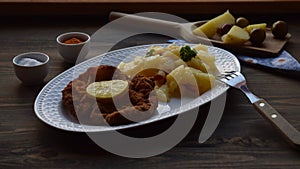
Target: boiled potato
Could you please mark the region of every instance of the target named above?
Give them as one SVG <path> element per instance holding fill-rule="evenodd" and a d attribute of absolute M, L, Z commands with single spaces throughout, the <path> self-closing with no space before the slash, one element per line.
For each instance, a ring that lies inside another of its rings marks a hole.
<path fill-rule="evenodd" d="M 216 66 L 215 65 L 215 57 L 212 55 L 208 53 L 208 49 L 207 46 L 203 45 L 199 44 L 201 45 L 196 45 L 196 46 L 192 48 L 197 51 L 197 54 L 195 58 L 193 58 L 188 62 L 187 63 L 188 66 L 195 68 L 201 71 L 206 73 L 208 72 L 214 74 L 218 71 Z"/>
<path fill-rule="evenodd" d="M 134 75 L 142 70 L 143 68 L 144 57 L 136 57 L 133 61 L 129 62 L 125 63 L 127 62 L 122 62 L 118 65 L 118 69 L 122 72 L 126 74 L 128 76 Z"/>
<path fill-rule="evenodd" d="M 193 58 L 189 61 L 187 63 L 188 66 L 192 67 L 201 71 L 207 73 L 207 67 L 205 63 L 203 63 L 199 57 L 194 57 L 196 58 Z"/>
<path fill-rule="evenodd" d="M 169 93 L 172 96 L 176 96 L 179 92 L 187 94 L 190 96 L 195 96 L 195 97 L 207 91 L 212 88 L 212 87 L 215 83 L 215 78 L 212 74 L 204 73 L 197 69 L 191 67 L 187 67 L 181 66 L 172 71 L 168 76 L 167 74 L 167 85 Z M 178 88 L 180 84 L 181 88 Z"/>
<path fill-rule="evenodd" d="M 160 87 L 155 89 L 155 91 L 157 95 L 158 100 L 164 102 L 168 102 L 170 98 L 169 95 L 169 89 L 167 85 L 165 84 L 161 86 Z"/>
<path fill-rule="evenodd" d="M 197 83 L 192 71 L 188 68 L 190 67 L 185 67 L 182 65 L 173 70 L 170 74 L 167 75 L 166 80 L 167 81 L 166 83 L 169 89 L 169 94 L 172 96 L 177 96 L 181 93 L 183 93 L 191 96 L 195 96 L 195 95 L 199 96 L 197 89 L 198 89 Z"/>
<path fill-rule="evenodd" d="M 144 69 L 148 69 L 155 68 L 161 70 L 165 70 L 163 71 L 169 72 L 177 67 L 179 67 L 178 66 L 175 61 L 180 59 L 175 55 L 170 52 L 165 52 L 164 57 L 157 55 L 145 58 L 143 63 L 142 64 L 142 68 Z"/>
<path fill-rule="evenodd" d="M 207 38 L 211 38 L 216 34 L 217 30 L 217 28 L 214 21 L 210 20 L 199 27 L 193 30 L 193 33 L 200 36 L 206 36 Z"/>
<path fill-rule="evenodd" d="M 176 68 L 181 65 L 185 65 L 187 64 L 178 57 L 178 56 L 173 53 L 169 51 L 164 51 L 163 56 L 157 55 L 145 57 L 136 57 L 132 62 L 124 63 L 126 62 L 121 62 L 118 67 L 120 70 L 128 76 L 131 77 L 142 71 L 146 69 L 151 70 L 160 69 L 158 70 L 163 70 L 166 72 L 170 72 Z"/>
<path fill-rule="evenodd" d="M 250 34 L 253 29 L 258 28 L 265 30 L 266 30 L 266 28 L 267 24 L 265 23 L 262 23 L 258 24 L 253 24 L 249 25 L 244 29 Z"/>
<path fill-rule="evenodd" d="M 230 13 L 228 9 L 226 12 L 221 15 L 217 16 L 216 18 L 212 19 L 213 23 L 214 21 L 215 23 L 216 28 L 223 28 L 221 27 L 225 24 L 233 24 L 231 25 L 235 24 L 235 19 L 231 13 Z"/>
<path fill-rule="evenodd" d="M 186 63 L 176 55 L 174 53 L 170 52 L 166 52 L 161 56 L 159 57 L 161 58 L 160 62 L 157 62 L 156 65 L 160 70 L 164 70 L 166 72 L 170 72 L 179 66 L 184 65 L 186 65 Z M 145 64 L 147 64 L 146 62 Z"/>
<path fill-rule="evenodd" d="M 249 33 L 245 30 L 237 26 L 233 26 L 228 33 L 222 36 L 222 41 L 226 44 L 242 45 L 244 43 L 250 39 Z"/>
<path fill-rule="evenodd" d="M 173 76 L 169 74 L 169 75 L 166 76 L 166 85 L 168 89 L 167 92 L 168 90 L 168 95 L 171 96 L 179 96 L 179 91 L 180 93 L 178 85 L 176 81 Z"/>
<path fill-rule="evenodd" d="M 208 47 L 204 45 L 197 45 L 192 48 L 195 50 L 196 54 L 191 60 L 186 62 L 181 59 L 180 54 L 180 50 L 182 46 L 174 45 L 169 45 L 168 47 L 154 46 L 150 48 L 148 54 L 142 57 L 136 57 L 133 61 L 129 62 L 121 62 L 118 67 L 121 71 L 130 77 L 132 77 L 138 73 L 148 76 L 154 76 L 159 74 L 160 70 L 165 71 L 164 76 L 166 76 L 166 80 L 160 84 L 156 83 L 155 91 L 159 100 L 164 102 L 168 102 L 171 97 L 178 97 L 178 96 L 194 98 L 198 96 L 212 87 L 214 80 L 212 72 L 217 69 L 214 63 L 215 61 L 215 57 L 208 53 Z"/>
<path fill-rule="evenodd" d="M 195 78 L 197 83 L 198 89 L 199 94 L 203 94 L 205 92 L 209 90 L 214 86 L 215 82 L 215 77 L 213 75 L 206 73 L 204 73 L 196 69 L 190 68 L 190 69 L 192 72 Z"/>
<path fill-rule="evenodd" d="M 201 60 L 206 66 L 205 66 L 208 73 L 213 74 L 217 74 L 218 72 L 218 70 L 215 64 L 215 56 L 203 51 L 199 51 L 197 54 L 196 58 L 200 58 Z"/>
<path fill-rule="evenodd" d="M 233 24 L 235 23 L 235 19 L 228 10 L 226 12 L 210 20 L 194 30 L 193 31 L 194 34 L 198 35 L 203 36 L 203 34 L 207 36 L 207 38 L 211 38 L 217 33 L 217 29 L 222 27 L 225 24 Z"/>
<path fill-rule="evenodd" d="M 198 52 L 201 51 L 208 52 L 208 50 L 207 46 L 200 44 L 197 45 L 192 48 L 194 49 Z"/>

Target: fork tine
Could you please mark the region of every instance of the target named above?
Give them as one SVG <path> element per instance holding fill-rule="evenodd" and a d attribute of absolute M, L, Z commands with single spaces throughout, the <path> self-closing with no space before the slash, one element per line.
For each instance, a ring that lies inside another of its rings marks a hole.
<path fill-rule="evenodd" d="M 233 74 L 237 72 L 235 71 L 226 71 L 223 73 L 228 74 Z"/>
<path fill-rule="evenodd" d="M 226 78 L 226 76 L 221 74 L 219 75 L 218 76 L 218 77 L 220 80 Z"/>
<path fill-rule="evenodd" d="M 223 76 L 228 76 L 233 74 L 237 72 L 235 71 L 227 71 L 220 74 Z"/>
<path fill-rule="evenodd" d="M 235 73 L 237 71 L 225 71 L 228 73 Z"/>
<path fill-rule="evenodd" d="M 223 73 L 222 73 L 217 77 L 222 78 L 224 78 L 228 80 L 229 80 L 239 75 L 235 74 L 237 72 L 235 71 L 227 71 Z"/>
<path fill-rule="evenodd" d="M 239 72 L 237 72 L 233 73 L 237 76 L 241 77 L 242 78 L 245 80 L 245 78 L 243 74 Z"/>
<path fill-rule="evenodd" d="M 233 76 L 229 75 L 224 77 L 224 78 L 228 80 L 233 79 L 231 78 L 235 78 Z"/>

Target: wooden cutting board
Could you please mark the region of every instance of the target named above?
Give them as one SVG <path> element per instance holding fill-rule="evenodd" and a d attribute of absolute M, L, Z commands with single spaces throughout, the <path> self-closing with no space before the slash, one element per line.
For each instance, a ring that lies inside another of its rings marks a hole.
<path fill-rule="evenodd" d="M 285 38 L 286 39 L 275 39 L 273 35 L 270 28 L 267 28 L 266 33 L 266 38 L 261 46 L 257 47 L 251 45 L 251 42 L 247 42 L 243 45 L 239 46 L 235 45 L 224 44 L 221 40 L 221 36 L 217 34 L 214 37 L 210 39 L 203 37 L 203 40 L 209 41 L 210 42 L 215 46 L 222 48 L 223 48 L 237 54 L 249 55 L 253 56 L 254 55 L 257 57 L 273 57 L 277 56 L 284 47 L 285 45 L 292 36 L 288 33 Z M 197 23 L 197 27 L 198 26 L 206 22 L 207 21 L 201 21 Z"/>

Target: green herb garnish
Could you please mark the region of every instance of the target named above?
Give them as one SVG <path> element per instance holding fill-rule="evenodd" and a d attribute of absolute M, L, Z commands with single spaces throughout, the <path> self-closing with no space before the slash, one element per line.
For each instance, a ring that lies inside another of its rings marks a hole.
<path fill-rule="evenodd" d="M 150 49 L 146 54 L 145 58 L 146 57 L 152 56 L 155 51 L 154 49 Z"/>
<path fill-rule="evenodd" d="M 180 51 L 180 55 L 181 59 L 185 62 L 188 62 L 189 61 L 197 55 L 197 52 L 189 47 L 190 46 L 185 46 L 181 48 Z"/>

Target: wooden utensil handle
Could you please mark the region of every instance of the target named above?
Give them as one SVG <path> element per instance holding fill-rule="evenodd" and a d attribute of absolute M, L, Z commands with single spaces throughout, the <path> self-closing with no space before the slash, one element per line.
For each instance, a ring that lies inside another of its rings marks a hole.
<path fill-rule="evenodd" d="M 151 18 L 156 16 L 152 14 L 153 15 L 145 16 L 144 16 L 132 14 L 128 14 L 119 12 L 111 12 L 109 16 L 109 18 L 111 21 L 118 18 L 124 17 L 124 20 L 127 22 L 124 24 L 130 25 L 134 25 L 133 28 L 136 28 L 141 27 L 142 30 L 147 31 L 153 31 L 153 33 L 159 33 L 164 35 L 173 36 L 178 37 L 176 36 L 180 35 L 181 28 L 181 24 L 176 22 L 168 21 L 159 19 Z"/>
<path fill-rule="evenodd" d="M 256 102 L 253 104 L 254 106 L 261 115 L 266 119 L 281 132 L 281 133 L 288 141 L 290 143 L 294 146 L 299 149 L 300 147 L 300 132 L 295 128 L 282 116 L 269 104 L 263 99 L 260 99 L 260 100 Z"/>
<path fill-rule="evenodd" d="M 109 18 L 111 21 L 122 17 L 127 17 L 129 21 L 130 20 L 133 20 L 137 22 L 146 23 L 145 27 L 148 24 L 154 24 L 158 26 L 165 26 L 173 28 L 175 26 L 180 26 L 180 24 L 176 22 L 168 21 L 159 19 L 151 18 L 156 16 L 153 14 L 154 15 L 145 16 L 132 14 L 128 14 L 119 12 L 110 12 Z"/>

